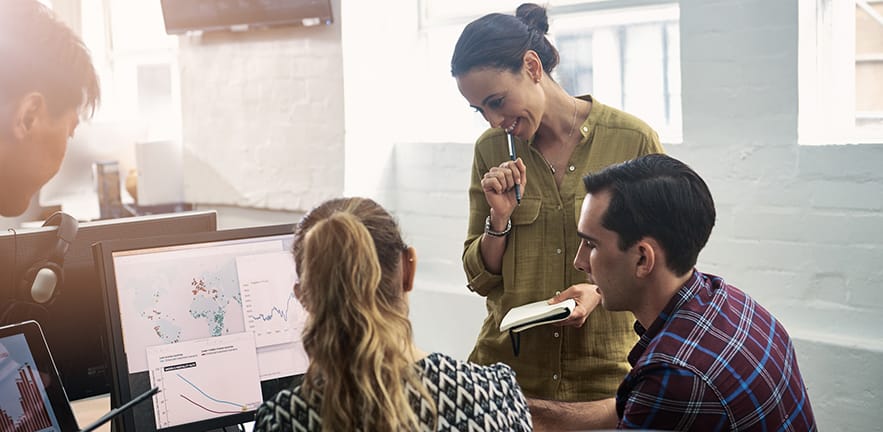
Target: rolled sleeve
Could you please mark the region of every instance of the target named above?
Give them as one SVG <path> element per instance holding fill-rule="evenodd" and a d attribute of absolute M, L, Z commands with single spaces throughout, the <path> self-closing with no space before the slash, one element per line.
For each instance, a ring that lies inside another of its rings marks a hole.
<path fill-rule="evenodd" d="M 489 272 L 485 266 L 480 250 L 481 236 L 477 236 L 466 248 L 463 255 L 463 264 L 467 279 L 467 287 L 472 291 L 482 296 L 487 296 L 494 288 L 502 285 L 503 281 L 502 275 Z"/>
<path fill-rule="evenodd" d="M 503 275 L 489 272 L 481 254 L 481 240 L 483 235 L 485 218 L 490 214 L 490 208 L 486 201 L 481 185 L 481 179 L 484 173 L 488 171 L 489 167 L 507 158 L 506 154 L 499 151 L 505 147 L 501 132 L 492 130 L 482 135 L 479 141 L 492 140 L 500 144 L 488 148 L 492 150 L 489 154 L 482 154 L 480 146 L 476 145 L 473 162 L 469 192 L 470 209 L 468 225 L 467 238 L 464 243 L 464 249 L 462 259 L 467 281 L 467 287 L 472 291 L 482 296 L 486 296 L 497 287 L 501 287 L 503 283 Z"/>

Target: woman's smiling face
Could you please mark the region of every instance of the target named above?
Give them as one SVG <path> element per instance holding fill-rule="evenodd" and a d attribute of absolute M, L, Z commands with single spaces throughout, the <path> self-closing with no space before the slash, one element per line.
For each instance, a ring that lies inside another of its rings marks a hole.
<path fill-rule="evenodd" d="M 499 127 L 523 140 L 528 140 L 535 134 L 543 117 L 543 98 L 540 85 L 532 79 L 526 67 L 517 73 L 497 68 L 477 68 L 456 77 L 458 89 L 471 106 L 482 115 L 492 128 Z"/>

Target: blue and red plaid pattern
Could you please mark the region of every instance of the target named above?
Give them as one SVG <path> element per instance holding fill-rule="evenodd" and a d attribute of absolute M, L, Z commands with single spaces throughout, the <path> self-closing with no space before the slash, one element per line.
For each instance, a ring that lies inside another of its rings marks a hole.
<path fill-rule="evenodd" d="M 722 278 L 694 271 L 692 275 L 646 332 L 638 322 L 634 326 L 641 338 L 628 357 L 633 367 L 619 388 L 616 398 L 617 413 L 620 417 L 619 427 L 667 430 L 798 431 L 815 431 L 816 426 L 806 389 L 800 373 L 791 339 L 785 329 L 770 313 L 742 291 L 725 283 Z"/>

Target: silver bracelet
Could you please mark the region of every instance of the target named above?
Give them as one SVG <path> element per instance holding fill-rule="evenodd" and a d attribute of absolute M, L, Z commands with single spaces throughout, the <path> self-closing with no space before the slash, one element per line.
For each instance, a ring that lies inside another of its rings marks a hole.
<path fill-rule="evenodd" d="M 511 230 L 511 217 L 507 222 L 506 228 L 502 231 L 494 231 L 492 228 L 490 215 L 486 219 L 484 232 L 489 235 L 495 237 L 504 237 L 508 235 Z"/>

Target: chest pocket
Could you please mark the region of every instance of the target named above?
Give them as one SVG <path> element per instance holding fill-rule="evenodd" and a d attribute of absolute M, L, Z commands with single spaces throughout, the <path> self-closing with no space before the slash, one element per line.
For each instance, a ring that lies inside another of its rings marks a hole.
<path fill-rule="evenodd" d="M 541 198 L 529 198 L 525 197 L 514 211 L 511 217 L 512 226 L 520 226 L 533 224 L 538 217 L 542 203 Z"/>
<path fill-rule="evenodd" d="M 542 205 L 542 200 L 539 196 L 529 198 L 523 198 L 520 204 L 511 215 L 513 234 L 509 239 L 506 255 L 508 255 L 510 265 L 515 265 L 512 270 L 523 269 L 536 265 L 542 254 L 541 246 L 544 235 L 543 219 L 539 217 Z M 504 254 L 504 268 L 507 263 Z M 511 260 L 517 260 L 517 264 Z"/>

